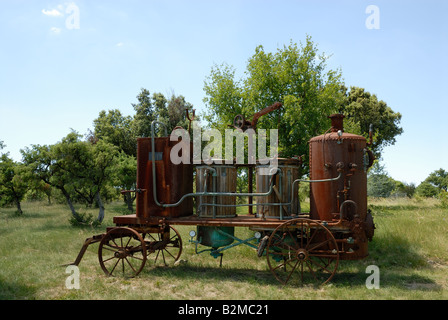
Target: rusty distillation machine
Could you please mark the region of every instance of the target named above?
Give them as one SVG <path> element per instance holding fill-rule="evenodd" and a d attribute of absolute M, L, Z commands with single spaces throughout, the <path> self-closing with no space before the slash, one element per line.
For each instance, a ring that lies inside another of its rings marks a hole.
<path fill-rule="evenodd" d="M 309 140 L 309 157 L 310 175 L 308 180 L 300 177 L 301 159 L 276 158 L 275 166 L 267 166 L 264 158 L 252 164 L 240 164 L 235 161 L 215 162 L 201 161 L 195 165 L 190 157 L 193 145 L 189 139 L 171 139 L 167 132 L 161 137 L 155 136 L 155 125 L 164 125 L 153 121 L 151 136 L 137 139 L 137 170 L 136 189 L 121 192 L 136 192 L 136 214 L 114 216 L 115 227 L 108 227 L 106 232 L 86 239 L 73 265 L 78 265 L 90 244 L 99 243 L 98 256 L 100 265 L 106 275 L 111 276 L 118 274 L 133 277 L 139 275 L 147 260 L 166 264 L 178 261 L 182 252 L 182 240 L 180 234 L 172 225 L 182 225 L 196 228 L 190 231 L 190 242 L 194 244 L 196 253 L 208 252 L 215 258 L 222 257 L 225 250 L 244 244 L 256 250 L 258 257 L 266 257 L 269 269 L 278 281 L 284 284 L 296 281 L 302 284 L 307 282 L 325 284 L 334 276 L 340 260 L 362 259 L 368 255 L 368 242 L 372 239 L 375 227 L 372 216 L 367 207 L 367 171 L 375 159 L 369 148 L 372 142 L 372 133 L 369 142 L 364 137 L 344 132 L 342 114 L 330 115 L 331 127 L 323 134 Z M 233 127 L 244 132 L 249 129 L 255 130 L 259 117 L 280 108 L 281 103 L 276 103 L 255 114 L 250 122 L 241 115 L 235 117 Z M 310 183 L 310 212 L 302 212 L 298 195 L 300 183 Z M 237 170 L 241 167 L 248 169 L 248 193 L 237 193 Z M 249 238 L 239 239 L 235 227 L 246 227 L 251 230 Z M 173 161 L 170 156 L 172 152 L 189 161 Z M 243 215 L 237 207 L 248 206 L 248 213 Z M 237 203 L 237 197 L 247 197 L 247 203 Z M 254 173 L 256 182 L 255 189 L 252 183 Z"/>
<path fill-rule="evenodd" d="M 344 132 L 342 114 L 331 115 L 331 127 L 325 134 L 312 138 L 309 142 L 310 179 L 300 179 L 300 159 L 288 159 L 278 158 L 277 170 L 268 175 L 259 173 L 267 164 L 248 165 L 205 163 L 193 165 L 191 161 L 187 163 L 173 164 L 170 160 L 171 151 L 180 141 L 171 141 L 167 134 L 163 137 L 155 137 L 154 126 L 161 123 L 153 123 L 152 137 L 138 138 L 138 154 L 136 212 L 133 224 L 138 225 L 161 223 L 187 225 L 195 225 L 197 229 L 190 232 L 191 241 L 195 243 L 197 253 L 209 251 L 212 256 L 222 258 L 223 251 L 236 245 L 243 244 L 256 248 L 259 256 L 263 255 L 268 237 L 279 223 L 301 217 L 321 223 L 331 234 L 337 244 L 338 259 L 359 259 L 368 255 L 367 241 L 372 239 L 374 230 L 373 218 L 367 208 L 367 169 L 371 166 L 374 159 L 372 152 L 368 149 L 369 143 L 364 137 Z M 281 104 L 277 103 L 256 114 L 252 122 L 247 121 L 240 115 L 235 117 L 234 127 L 240 129 L 255 128 L 258 118 L 264 114 L 280 108 Z M 310 212 L 306 213 L 301 212 L 298 194 L 299 183 L 310 183 Z M 237 170 L 239 166 L 247 166 L 249 193 L 236 193 Z M 247 226 L 254 231 L 254 237 L 242 240 L 235 236 L 234 229 L 239 226 Z M 236 208 L 240 206 L 248 206 L 248 215 L 237 214 Z M 249 198 L 246 204 L 236 204 L 237 196 Z M 198 244 L 210 248 L 198 251 Z M 254 172 L 256 184 L 253 191 L 252 179 Z"/>

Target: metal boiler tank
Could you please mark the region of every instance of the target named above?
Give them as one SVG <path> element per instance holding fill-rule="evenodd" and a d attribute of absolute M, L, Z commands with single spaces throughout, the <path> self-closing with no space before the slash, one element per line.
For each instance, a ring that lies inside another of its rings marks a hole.
<path fill-rule="evenodd" d="M 351 219 L 353 214 L 358 214 L 361 219 L 364 220 L 367 212 L 367 174 L 369 153 L 367 149 L 366 139 L 362 136 L 343 132 L 343 120 L 344 116 L 340 114 L 330 115 L 332 122 L 332 127 L 328 133 L 313 138 L 309 140 L 310 150 L 310 180 L 318 180 L 336 178 L 340 172 L 342 174 L 341 178 L 335 181 L 331 181 L 319 183 L 311 183 L 310 194 L 310 214 L 312 219 L 328 221 L 339 217 L 342 204 L 345 203 L 342 209 L 346 218 Z"/>
<path fill-rule="evenodd" d="M 309 140 L 310 151 L 309 155 L 310 173 L 310 180 L 318 180 L 333 179 L 340 175 L 339 179 L 325 182 L 311 183 L 310 188 L 310 217 L 317 220 L 328 221 L 344 219 L 350 222 L 353 230 L 357 232 L 363 240 L 359 244 L 358 257 L 367 255 L 367 246 L 366 239 L 373 237 L 373 220 L 367 209 L 367 169 L 372 165 L 374 158 L 372 152 L 368 150 L 366 138 L 362 136 L 343 132 L 343 114 L 334 114 L 329 117 L 332 122 L 331 129 L 324 134 L 313 138 Z"/>

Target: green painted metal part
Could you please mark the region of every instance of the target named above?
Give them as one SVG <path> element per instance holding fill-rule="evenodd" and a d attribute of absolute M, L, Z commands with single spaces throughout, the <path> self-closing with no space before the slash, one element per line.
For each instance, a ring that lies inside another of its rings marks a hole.
<path fill-rule="evenodd" d="M 202 226 L 198 226 L 197 229 L 198 239 L 201 239 L 200 244 L 208 247 L 217 248 L 227 246 L 234 242 L 234 227 L 216 227 Z"/>

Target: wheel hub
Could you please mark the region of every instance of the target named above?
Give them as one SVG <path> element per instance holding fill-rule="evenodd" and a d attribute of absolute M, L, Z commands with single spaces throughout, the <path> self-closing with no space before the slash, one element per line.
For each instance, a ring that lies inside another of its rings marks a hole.
<path fill-rule="evenodd" d="M 127 257 L 128 255 L 126 251 L 127 250 L 119 250 L 115 252 L 114 255 L 116 258 L 123 259 Z"/>
<path fill-rule="evenodd" d="M 308 252 L 304 249 L 300 248 L 302 249 L 297 250 L 297 259 L 303 261 L 308 259 Z"/>

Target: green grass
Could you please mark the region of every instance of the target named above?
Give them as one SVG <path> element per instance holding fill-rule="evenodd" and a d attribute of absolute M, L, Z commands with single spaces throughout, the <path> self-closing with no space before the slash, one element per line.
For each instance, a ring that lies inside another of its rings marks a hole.
<path fill-rule="evenodd" d="M 436 200 L 372 200 L 368 204 L 372 210 L 376 227 L 374 239 L 369 246 L 369 257 L 359 261 L 341 261 L 337 273 L 330 283 L 321 287 L 301 287 L 281 286 L 269 271 L 265 257 L 258 258 L 254 249 L 241 245 L 224 252 L 223 267 L 219 268 L 219 259 L 215 259 L 206 252 L 199 255 L 194 254 L 194 245 L 189 242 L 188 232 L 195 227 L 177 226 L 184 243 L 181 259 L 185 260 L 182 265 L 167 267 L 155 267 L 148 264 L 137 278 L 127 279 L 106 277 L 99 266 L 97 254 L 98 244 L 90 245 L 80 265 L 80 289 L 68 290 L 64 284 L 68 276 L 62 264 L 73 262 L 86 238 L 104 232 L 107 226 L 113 226 L 112 219 L 114 215 L 123 215 L 126 211 L 120 203 L 109 204 L 106 209 L 106 219 L 101 227 L 72 227 L 69 222 L 69 210 L 63 205 L 49 206 L 43 203 L 23 203 L 23 216 L 16 216 L 13 208 L 0 208 L 0 300 L 35 299 L 80 299 L 84 300 L 117 299 L 214 299 L 218 300 L 249 299 L 285 299 L 404 299 L 448 299 L 448 210 L 442 208 Z M 380 289 L 367 289 L 365 284 L 367 276 L 366 267 L 370 265 L 377 265 L 380 270 Z M 236 236 L 242 238 L 250 236 L 252 232 L 245 228 L 236 228 Z M 97 214 L 96 210 L 83 210 L 87 213 Z"/>

